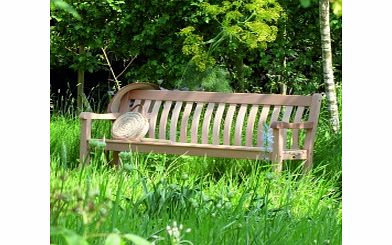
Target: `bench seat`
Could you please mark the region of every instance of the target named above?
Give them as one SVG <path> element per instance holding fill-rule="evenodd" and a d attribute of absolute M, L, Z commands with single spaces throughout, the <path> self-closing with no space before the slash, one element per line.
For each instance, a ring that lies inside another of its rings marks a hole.
<path fill-rule="evenodd" d="M 267 159 L 271 159 L 271 153 L 268 153 L 264 148 L 260 147 L 233 146 L 227 145 L 196 144 L 165 141 L 160 142 L 147 139 L 143 139 L 142 141 L 106 139 L 92 139 L 95 141 L 101 141 L 106 143 L 105 150 L 118 152 L 127 151 L 134 151 L 147 153 L 151 152 L 171 154 L 181 155 L 185 155 L 206 156 L 227 158 L 250 159 Z M 306 159 L 307 154 L 307 150 L 300 150 L 284 149 L 283 154 L 283 160 L 295 160 Z"/>

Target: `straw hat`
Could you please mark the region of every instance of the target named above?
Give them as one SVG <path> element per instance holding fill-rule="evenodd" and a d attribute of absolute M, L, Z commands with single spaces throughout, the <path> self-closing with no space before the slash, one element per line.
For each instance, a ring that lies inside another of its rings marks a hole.
<path fill-rule="evenodd" d="M 142 106 L 143 105 L 139 104 L 134 106 L 131 110 L 139 106 L 142 107 L 142 113 L 136 112 L 127 112 L 118 117 L 114 122 L 112 128 L 112 135 L 114 139 L 136 139 L 138 140 L 142 138 L 147 134 L 149 127 L 148 119 Z"/>

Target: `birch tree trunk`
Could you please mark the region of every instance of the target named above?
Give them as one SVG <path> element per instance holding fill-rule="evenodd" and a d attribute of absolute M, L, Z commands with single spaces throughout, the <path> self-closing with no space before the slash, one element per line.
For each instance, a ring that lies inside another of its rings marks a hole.
<path fill-rule="evenodd" d="M 331 125 L 334 132 L 339 131 L 340 127 L 336 92 L 333 73 L 332 60 L 332 54 L 330 33 L 329 16 L 329 0 L 319 0 L 319 6 L 320 28 L 321 36 L 322 52 L 323 74 L 323 78 L 325 85 L 326 92 L 326 96 L 328 101 L 328 109 L 330 113 L 331 119 Z"/>

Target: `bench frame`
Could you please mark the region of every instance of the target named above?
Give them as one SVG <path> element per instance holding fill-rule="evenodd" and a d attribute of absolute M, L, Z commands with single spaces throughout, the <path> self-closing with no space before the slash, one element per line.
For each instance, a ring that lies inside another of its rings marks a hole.
<path fill-rule="evenodd" d="M 118 153 L 122 151 L 131 151 L 189 155 L 247 159 L 263 159 L 266 154 L 266 149 L 252 146 L 248 139 L 254 131 L 249 130 L 250 122 L 253 130 L 254 118 L 249 119 L 246 132 L 247 136 L 246 147 L 241 144 L 242 136 L 237 132 L 242 132 L 243 118 L 235 126 L 235 145 L 230 145 L 230 139 L 225 136 L 231 132 L 224 132 L 226 144 L 216 144 L 216 138 L 214 144 L 208 144 L 208 132 L 213 110 L 215 104 L 224 103 L 234 107 L 233 103 L 241 105 L 238 114 L 243 116 L 246 112 L 246 105 L 251 105 L 257 110 L 257 105 L 295 106 L 309 106 L 308 121 L 301 121 L 302 113 L 297 113 L 295 122 L 277 121 L 271 118 L 270 126 L 273 130 L 274 141 L 272 151 L 268 155 L 276 171 L 281 172 L 283 160 L 305 160 L 304 172 L 308 172 L 312 168 L 313 162 L 313 151 L 322 96 L 318 93 L 310 96 L 249 94 L 204 92 L 162 91 L 157 85 L 146 83 L 132 83 L 119 90 L 108 105 L 108 113 L 100 114 L 89 112 L 80 113 L 81 127 L 80 156 L 81 163 L 88 163 L 90 154 L 89 143 L 91 139 L 91 128 L 92 120 L 114 120 L 129 109 L 129 99 L 140 100 L 147 98 L 159 100 L 163 102 L 172 101 L 181 104 L 172 110 L 177 110 L 177 116 L 170 128 L 170 140 L 166 139 L 166 128 L 171 103 L 167 106 L 169 109 L 165 109 L 167 103 L 162 103 L 164 114 L 161 119 L 160 139 L 143 139 L 139 141 L 125 140 L 101 139 L 106 142 L 105 150 L 113 152 L 113 161 L 118 164 Z M 198 105 L 194 111 L 198 116 L 196 123 L 192 122 L 192 129 L 195 124 L 196 129 L 191 131 L 191 143 L 184 142 L 184 130 L 186 136 L 186 126 L 181 128 L 181 142 L 176 141 L 178 115 L 183 103 L 196 102 L 202 104 L 209 104 L 205 113 L 201 143 L 198 143 L 197 130 L 201 110 Z M 303 149 L 285 149 L 286 133 L 287 129 L 305 130 L 306 134 Z M 149 132 L 150 136 L 155 134 L 155 121 Z M 220 129 L 213 128 L 214 134 Z M 288 117 L 284 120 L 289 121 L 291 110 Z M 210 104 L 214 104 L 209 110 Z M 157 108 L 161 108 L 161 103 Z"/>

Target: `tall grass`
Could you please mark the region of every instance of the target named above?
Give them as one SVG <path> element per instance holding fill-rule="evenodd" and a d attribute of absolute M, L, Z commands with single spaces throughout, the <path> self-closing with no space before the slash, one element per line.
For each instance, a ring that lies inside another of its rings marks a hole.
<path fill-rule="evenodd" d="M 201 158 L 196 159 L 180 158 L 175 160 L 164 158 L 158 162 L 152 157 L 135 154 L 124 160 L 124 168 L 120 169 L 111 168 L 99 163 L 99 157 L 94 157 L 92 164 L 81 169 L 66 170 L 56 161 L 52 162 L 51 169 L 52 211 L 51 222 L 54 227 L 66 227 L 85 237 L 91 244 L 102 244 L 105 238 L 93 234 L 109 234 L 114 232 L 133 233 L 153 241 L 159 239 L 164 239 L 157 244 L 171 244 L 165 227 L 174 221 L 192 229 L 184 237 L 195 244 L 304 244 L 323 243 L 339 244 L 341 240 L 341 207 L 335 183 L 340 174 L 336 174 L 332 178 L 316 177 L 312 174 L 300 177 L 296 174 L 285 172 L 279 176 L 272 173 L 270 168 L 248 162 L 244 164 L 249 171 L 239 173 L 236 165 L 239 161 L 227 166 L 220 177 L 210 174 L 200 175 L 194 167 L 211 163 Z M 60 242 L 60 237 L 53 237 L 53 242 Z"/>
<path fill-rule="evenodd" d="M 94 150 L 91 165 L 80 167 L 78 160 L 80 125 L 76 116 L 54 113 L 51 118 L 50 130 L 51 140 L 51 240 L 52 244 L 69 244 L 73 241 L 84 241 L 78 244 L 115 244 L 107 241 L 114 241 L 116 237 L 139 244 L 137 239 L 131 240 L 135 234 L 157 244 L 329 244 L 341 244 L 341 165 L 342 135 L 333 133 L 329 125 L 327 108 L 323 102 L 320 118 L 314 155 L 315 167 L 309 175 L 301 175 L 301 161 L 286 162 L 285 169 L 281 175 L 274 174 L 267 162 L 260 162 L 245 160 L 210 158 L 156 154 L 123 153 L 121 158 L 124 165 L 119 169 L 112 167 L 107 161 L 100 148 Z M 93 123 L 94 136 L 110 135 L 110 126 L 108 122 L 99 121 Z M 182 224 L 181 236 L 177 241 L 173 235 L 173 228 Z"/>

